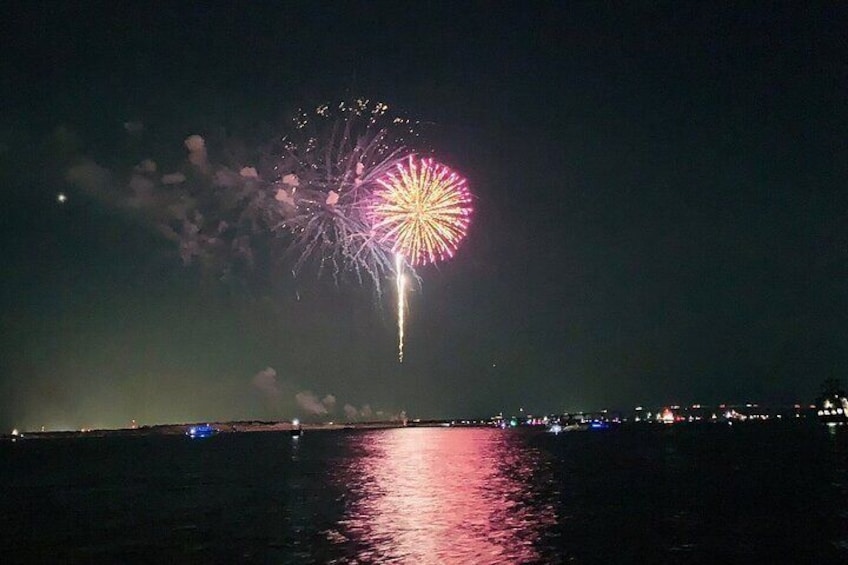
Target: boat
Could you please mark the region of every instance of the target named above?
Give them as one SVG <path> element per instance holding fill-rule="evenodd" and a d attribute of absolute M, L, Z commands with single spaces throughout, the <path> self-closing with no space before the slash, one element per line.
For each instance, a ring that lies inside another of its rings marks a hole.
<path fill-rule="evenodd" d="M 292 438 L 299 438 L 303 432 L 302 428 L 298 419 L 294 419 L 292 422 L 292 427 L 290 430 L 290 434 Z"/>
<path fill-rule="evenodd" d="M 816 401 L 816 412 L 820 422 L 829 425 L 841 425 L 848 424 L 848 396 L 837 379 L 827 379 L 822 386 L 822 394 Z"/>
<path fill-rule="evenodd" d="M 822 398 L 820 403 L 817 403 L 817 415 L 821 423 L 828 424 L 838 424 L 836 425 L 848 424 L 848 397 L 836 395 L 835 396 Z"/>
<path fill-rule="evenodd" d="M 548 431 L 556 435 L 562 432 L 587 431 L 590 427 L 588 423 L 578 422 L 572 422 L 564 425 L 560 423 L 554 423 L 548 427 Z"/>
<path fill-rule="evenodd" d="M 203 425 L 192 426 L 187 429 L 186 435 L 193 439 L 202 438 L 206 438 L 211 437 L 218 434 L 219 430 L 208 424 Z"/>

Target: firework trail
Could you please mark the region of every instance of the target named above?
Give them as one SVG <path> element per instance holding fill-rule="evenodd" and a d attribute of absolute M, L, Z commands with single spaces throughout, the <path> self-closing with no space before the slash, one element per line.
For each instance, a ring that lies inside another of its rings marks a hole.
<path fill-rule="evenodd" d="M 404 329 L 405 299 L 406 292 L 405 289 L 405 276 L 403 273 L 403 256 L 398 253 L 395 255 L 397 295 L 398 323 L 398 359 L 401 364 L 403 361 Z"/>
<path fill-rule="evenodd" d="M 404 327 L 405 319 L 405 288 L 403 270 L 405 259 L 413 266 L 431 263 L 452 257 L 459 243 L 466 235 L 471 213 L 471 195 L 468 190 L 466 180 L 447 167 L 428 159 L 416 160 L 415 156 L 411 155 L 398 162 L 378 181 L 370 211 L 373 223 L 373 230 L 379 242 L 390 248 L 395 255 L 395 269 L 398 299 L 398 359 L 403 362 Z"/>

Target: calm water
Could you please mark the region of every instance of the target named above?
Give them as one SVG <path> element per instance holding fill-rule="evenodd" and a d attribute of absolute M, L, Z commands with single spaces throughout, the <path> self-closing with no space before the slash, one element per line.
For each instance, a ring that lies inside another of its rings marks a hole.
<path fill-rule="evenodd" d="M 57 439 L 0 444 L 0 534 L 3 562 L 358 563 L 791 563 L 848 562 L 848 439 L 844 433 L 809 425 L 761 424 L 735 427 L 652 427 L 554 435 L 539 432 L 433 428 L 306 433 L 299 441 L 277 433 L 228 434 L 200 441 L 179 437 Z"/>

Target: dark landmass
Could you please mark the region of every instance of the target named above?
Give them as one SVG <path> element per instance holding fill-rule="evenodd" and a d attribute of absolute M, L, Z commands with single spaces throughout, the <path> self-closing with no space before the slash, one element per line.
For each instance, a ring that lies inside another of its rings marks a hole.
<path fill-rule="evenodd" d="M 290 421 L 242 421 L 165 424 L 112 429 L 95 429 L 48 431 L 34 431 L 0 435 L 0 440 L 72 438 L 81 437 L 141 437 L 155 435 L 187 435 L 191 427 L 209 425 L 219 433 L 284 432 L 289 432 L 297 427 L 305 431 L 317 431 L 351 429 L 378 429 L 402 427 L 475 426 L 490 426 L 494 424 L 489 420 L 416 420 L 414 421 L 379 421 L 344 423 L 302 423 L 296 426 Z"/>

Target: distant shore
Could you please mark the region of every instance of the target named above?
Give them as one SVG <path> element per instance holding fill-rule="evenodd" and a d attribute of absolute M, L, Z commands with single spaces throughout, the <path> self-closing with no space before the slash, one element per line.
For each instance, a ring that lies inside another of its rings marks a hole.
<path fill-rule="evenodd" d="M 290 422 L 242 421 L 232 422 L 212 422 L 173 424 L 161 424 L 157 425 L 110 429 L 91 429 L 79 430 L 22 432 L 18 434 L 5 434 L 1 436 L 3 440 L 28 439 L 43 439 L 85 437 L 127 437 L 159 435 L 186 435 L 191 427 L 202 425 L 208 425 L 216 429 L 218 433 L 287 432 L 296 427 Z M 296 426 L 306 431 L 338 430 L 347 429 L 378 429 L 404 427 L 404 423 L 399 421 L 379 421 L 375 422 L 349 423 L 303 423 Z M 422 425 L 420 422 L 413 425 Z"/>
<path fill-rule="evenodd" d="M 26 431 L 15 434 L 0 434 L 0 440 L 72 438 L 79 437 L 139 437 L 157 435 L 187 435 L 191 427 L 208 425 L 214 428 L 218 434 L 264 432 L 288 432 L 297 427 L 305 431 L 356 430 L 383 429 L 406 427 L 435 427 L 456 426 L 469 427 L 473 426 L 488 427 L 493 426 L 490 420 L 430 420 L 382 421 L 331 423 L 301 423 L 296 426 L 291 421 L 246 421 L 202 422 L 175 424 L 161 424 L 124 428 L 117 428 L 69 430 Z"/>
<path fill-rule="evenodd" d="M 158 435 L 189 435 L 192 427 L 211 426 L 216 434 L 263 432 L 289 432 L 297 427 L 306 431 L 390 429 L 404 427 L 494 427 L 528 429 L 546 429 L 555 423 L 566 429 L 577 424 L 601 423 L 603 428 L 677 424 L 701 425 L 740 424 L 746 422 L 819 422 L 814 406 L 797 404 L 789 406 L 764 406 L 756 404 L 711 406 L 696 405 L 688 407 L 673 406 L 660 409 L 646 410 L 639 406 L 632 415 L 622 417 L 621 412 L 582 412 L 544 417 L 520 416 L 473 419 L 433 419 L 391 420 L 360 422 L 307 422 L 246 420 L 236 421 L 206 421 L 176 424 L 159 424 L 135 426 L 124 428 L 86 428 L 75 430 L 14 431 L 10 434 L 0 434 L 0 441 L 13 441 L 21 439 L 38 439 L 92 437 L 140 437 Z"/>

